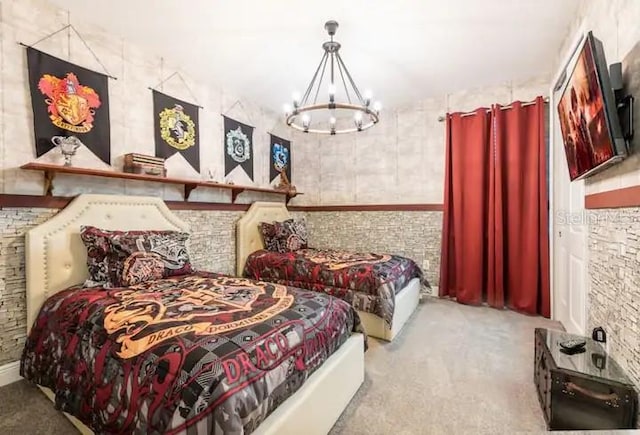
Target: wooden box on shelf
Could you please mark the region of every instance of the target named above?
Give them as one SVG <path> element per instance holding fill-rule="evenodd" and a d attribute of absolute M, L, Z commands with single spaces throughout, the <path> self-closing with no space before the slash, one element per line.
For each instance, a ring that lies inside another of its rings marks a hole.
<path fill-rule="evenodd" d="M 149 175 L 153 176 L 166 177 L 165 159 L 159 157 L 142 155 L 143 154 L 132 153 L 124 154 L 124 162 L 123 171 L 126 173 Z"/>

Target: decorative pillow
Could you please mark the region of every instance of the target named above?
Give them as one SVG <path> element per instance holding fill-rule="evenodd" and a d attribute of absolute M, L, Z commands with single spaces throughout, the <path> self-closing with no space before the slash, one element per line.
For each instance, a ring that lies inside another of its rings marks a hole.
<path fill-rule="evenodd" d="M 276 236 L 276 225 L 265 222 L 261 222 L 259 225 L 259 229 L 262 236 L 264 245 L 267 250 L 274 252 L 286 252 L 285 246 L 280 246 L 280 240 Z"/>
<path fill-rule="evenodd" d="M 113 248 L 110 241 L 124 238 L 129 240 L 139 238 L 143 240 L 153 236 L 163 236 L 180 235 L 186 241 L 188 234 L 169 230 L 147 231 L 128 231 L 106 230 L 90 226 L 82 226 L 80 235 L 87 250 L 87 262 L 89 277 L 84 285 L 87 287 L 93 287 L 100 286 L 108 288 L 113 287 L 116 283 L 112 280 L 115 275 L 111 270 L 111 262 L 116 261 L 114 257 L 120 258 L 122 263 L 131 253 L 121 252 L 119 256 L 110 255 Z M 150 242 L 144 243 L 143 241 L 142 245 L 150 246 Z M 187 255 L 186 263 L 191 267 Z M 186 253 L 186 246 L 183 251 Z M 140 251 L 140 249 L 135 249 L 135 251 Z"/>
<path fill-rule="evenodd" d="M 162 279 L 164 275 L 165 266 L 160 255 L 152 252 L 142 252 L 138 251 L 127 257 L 123 264 L 121 282 L 122 286 L 130 286 L 139 284 L 145 282 Z"/>
<path fill-rule="evenodd" d="M 137 253 L 155 254 L 156 258 L 152 270 L 156 268 L 157 260 L 163 263 L 161 278 L 189 274 L 194 272 L 191 264 L 186 245 L 189 235 L 186 233 L 170 231 L 172 232 L 157 232 L 137 234 L 123 234 L 109 239 L 110 248 L 107 257 L 110 282 L 112 286 L 127 286 L 131 278 L 126 276 L 132 268 L 136 269 L 142 266 L 142 262 L 139 267 L 135 265 L 136 260 L 143 262 L 148 266 L 150 262 L 149 258 L 141 256 L 133 257 Z M 155 272 L 151 273 L 153 277 Z"/>
<path fill-rule="evenodd" d="M 289 219 L 282 222 L 275 222 L 271 224 L 264 222 L 260 224 L 260 229 L 266 249 L 271 251 L 283 253 L 308 248 L 308 234 L 305 219 Z"/>

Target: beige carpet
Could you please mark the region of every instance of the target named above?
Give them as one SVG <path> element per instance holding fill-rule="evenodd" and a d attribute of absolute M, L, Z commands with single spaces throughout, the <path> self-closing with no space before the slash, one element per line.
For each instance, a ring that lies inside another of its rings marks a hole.
<path fill-rule="evenodd" d="M 430 299 L 421 305 L 400 335 L 391 344 L 370 339 L 370 348 L 366 355 L 366 378 L 364 384 L 332 430 L 331 434 L 489 434 L 527 432 L 544 432 L 545 426 L 533 384 L 533 331 L 535 327 L 557 327 L 556 323 L 541 318 L 481 307 L 468 307 L 450 301 Z M 73 434 L 74 429 L 35 387 L 20 382 L 0 389 L 0 434 Z"/>

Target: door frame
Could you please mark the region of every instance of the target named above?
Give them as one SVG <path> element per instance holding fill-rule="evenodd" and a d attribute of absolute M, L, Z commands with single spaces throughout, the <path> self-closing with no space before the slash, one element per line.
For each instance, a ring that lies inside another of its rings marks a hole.
<path fill-rule="evenodd" d="M 584 20 L 578 28 L 566 54 L 562 58 L 559 69 L 554 74 L 550 84 L 549 97 L 549 154 L 548 158 L 549 178 L 549 237 L 550 285 L 550 297 L 551 319 L 559 321 L 556 311 L 555 296 L 556 291 L 555 286 L 555 276 L 556 272 L 555 261 L 555 236 L 556 228 L 555 224 L 556 208 L 554 191 L 555 171 L 553 152 L 555 145 L 555 137 L 554 118 L 556 102 L 554 98 L 555 90 L 559 81 L 574 57 L 583 40 L 587 35 L 587 31 Z M 587 318 L 587 297 L 588 290 L 585 290 L 584 306 L 582 308 L 585 314 L 585 321 Z M 588 279 L 584 282 L 589 283 Z"/>

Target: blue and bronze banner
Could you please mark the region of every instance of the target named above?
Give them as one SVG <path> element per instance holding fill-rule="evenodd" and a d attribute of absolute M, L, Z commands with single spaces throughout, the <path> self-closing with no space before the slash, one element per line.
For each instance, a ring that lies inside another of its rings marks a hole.
<path fill-rule="evenodd" d="M 156 156 L 167 159 L 178 151 L 196 171 L 200 172 L 199 127 L 198 114 L 198 106 L 177 99 L 152 89 L 153 94 L 155 142 Z"/>
<path fill-rule="evenodd" d="M 108 82 L 108 76 L 87 69 L 47 54 L 31 47 L 27 47 L 28 74 L 34 120 L 36 157 L 40 157 L 55 147 L 51 139 L 55 136 L 75 136 L 90 150 L 105 163 L 110 164 L 110 128 Z"/>
<path fill-rule="evenodd" d="M 270 183 L 279 175 L 284 171 L 290 183 L 291 181 L 291 145 L 290 141 L 283 139 L 270 133 Z"/>
<path fill-rule="evenodd" d="M 224 137 L 223 137 L 225 160 L 225 176 L 238 166 L 242 168 L 252 181 L 253 179 L 253 139 L 252 141 L 254 127 L 252 127 L 227 117 L 223 115 L 224 121 Z"/>

